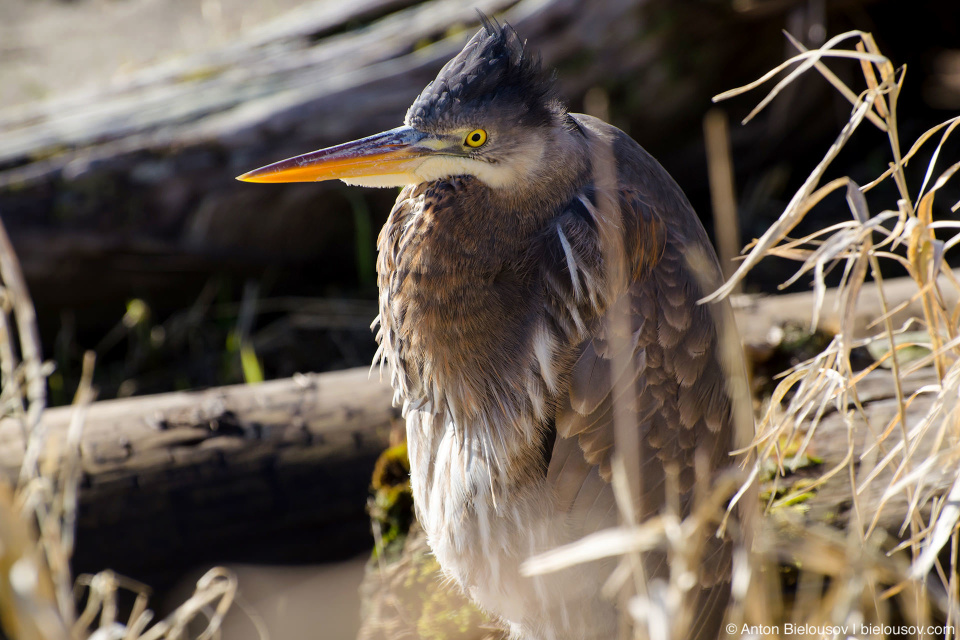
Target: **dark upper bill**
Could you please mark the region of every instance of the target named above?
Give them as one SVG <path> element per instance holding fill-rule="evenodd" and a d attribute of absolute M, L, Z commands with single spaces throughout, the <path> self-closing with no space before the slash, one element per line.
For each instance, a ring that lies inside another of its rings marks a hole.
<path fill-rule="evenodd" d="M 419 144 L 428 136 L 410 127 L 404 126 L 358 140 L 284 160 L 246 173 L 236 178 L 242 181 L 260 183 L 306 182 L 339 179 L 352 183 L 376 186 L 380 184 L 403 184 L 420 182 L 414 171 L 434 149 Z"/>

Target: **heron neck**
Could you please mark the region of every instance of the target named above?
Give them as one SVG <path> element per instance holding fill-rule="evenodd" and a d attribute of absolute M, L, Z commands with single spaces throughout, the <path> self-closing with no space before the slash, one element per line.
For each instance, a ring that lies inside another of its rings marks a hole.
<path fill-rule="evenodd" d="M 518 221 L 533 231 L 540 229 L 543 223 L 555 216 L 558 210 L 582 189 L 588 176 L 588 150 L 585 140 L 580 136 L 564 131 L 558 131 L 548 141 L 537 164 L 507 187 L 487 187 L 485 196 L 491 208 Z"/>

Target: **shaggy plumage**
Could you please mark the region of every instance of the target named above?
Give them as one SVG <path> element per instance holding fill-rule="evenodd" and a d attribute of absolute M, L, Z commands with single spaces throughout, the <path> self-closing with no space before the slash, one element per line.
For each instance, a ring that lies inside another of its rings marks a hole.
<path fill-rule="evenodd" d="M 720 338 L 732 329 L 729 304 L 701 305 L 696 301 L 719 285 L 720 270 L 704 231 L 682 191 L 657 162 L 623 132 L 593 117 L 568 113 L 556 97 L 554 83 L 511 28 L 485 19 L 482 28 L 412 104 L 404 127 L 267 166 L 240 177 L 246 181 L 279 182 L 339 178 L 355 184 L 404 187 L 379 238 L 380 364 L 387 367 L 406 419 L 412 486 L 419 521 L 444 572 L 484 609 L 503 619 L 516 637 L 531 640 L 611 639 L 617 634 L 618 604 L 599 595 L 612 567 L 600 561 L 544 577 L 525 578 L 519 568 L 526 558 L 619 522 L 611 482 L 615 453 L 638 460 L 629 479 L 639 517 L 653 516 L 669 506 L 685 517 L 692 510 L 698 468 L 709 481 L 734 462 L 728 454 L 735 446 L 731 400 L 746 390 L 739 353 Z M 730 540 L 706 536 L 700 543 L 707 550 L 685 599 L 691 618 L 671 620 L 699 640 L 717 638 L 729 592 Z M 647 580 L 662 579 L 668 570 L 661 552 L 644 558 Z"/>
<path fill-rule="evenodd" d="M 613 638 L 616 632 L 616 606 L 598 594 L 611 566 L 601 562 L 543 578 L 523 578 L 518 569 L 524 558 L 619 522 L 609 479 L 613 448 L 614 378 L 623 375 L 640 441 L 642 516 L 653 516 L 665 506 L 664 470 L 671 466 L 679 475 L 682 510 L 688 511 L 693 496 L 694 460 L 699 451 L 714 472 L 731 464 L 728 451 L 733 448 L 730 400 L 719 353 L 718 325 L 729 320 L 727 305 L 701 306 L 696 301 L 720 283 L 717 261 L 701 226 L 681 190 L 654 159 L 620 131 L 587 115 L 567 115 L 553 97 L 552 81 L 524 51 L 513 29 L 486 24 L 411 107 L 407 124 L 429 130 L 457 126 L 486 126 L 494 113 L 527 118 L 521 141 L 536 138 L 543 147 L 534 196 L 522 188 L 499 190 L 468 174 L 405 187 L 379 238 L 380 329 L 378 337 L 406 418 L 416 509 L 440 564 L 482 607 L 506 620 L 520 638 Z M 691 637 L 715 638 L 728 592 L 729 544 L 715 541 L 693 595 L 700 613 Z M 615 336 L 610 312 L 620 300 L 628 311 L 628 329 Z M 613 363 L 623 348 L 631 353 L 618 372 Z M 652 577 L 663 575 L 664 567 L 652 562 Z"/>

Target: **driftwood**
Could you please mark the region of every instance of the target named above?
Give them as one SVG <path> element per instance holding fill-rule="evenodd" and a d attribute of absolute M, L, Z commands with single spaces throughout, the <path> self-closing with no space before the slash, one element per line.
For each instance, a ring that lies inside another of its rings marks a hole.
<path fill-rule="evenodd" d="M 578 23 L 579 9 L 572 3 L 505 0 L 411 2 L 398 0 L 368 0 L 348 3 L 311 2 L 270 23 L 248 31 L 223 48 L 162 64 L 94 91 L 0 111 L 0 212 L 14 239 L 39 307 L 62 294 L 64 281 L 105 296 L 132 291 L 168 291 L 216 270 L 240 273 L 312 259 L 342 271 L 351 261 L 351 204 L 338 185 L 302 185 L 279 192 L 238 185 L 233 176 L 279 158 L 396 126 L 413 98 L 469 37 L 465 27 L 476 22 L 475 7 L 488 13 L 501 12 L 538 43 L 551 64 L 581 50 L 580 44 L 614 21 L 624 22 L 627 0 L 599 3 L 594 25 Z M 579 78 L 565 73 L 572 90 L 585 85 L 610 54 L 595 53 Z M 393 196 L 379 192 L 371 210 L 385 213 Z M 621 29 L 608 39 L 610 48 L 637 32 Z M 56 245 L 58 260 L 49 260 L 44 247 Z M 107 247 L 103 253 L 88 251 L 90 245 Z"/>
<path fill-rule="evenodd" d="M 224 561 L 301 562 L 344 558 L 370 547 L 370 528 L 364 509 L 374 460 L 387 445 L 396 414 L 391 405 L 392 391 L 365 370 L 358 369 L 263 383 L 94 403 L 87 415 L 81 450 L 82 476 L 75 569 L 79 572 L 111 568 L 160 588 L 196 564 Z M 10 420 L 0 422 L 0 468 L 8 478 L 16 477 L 24 448 L 19 425 Z M 42 423 L 49 432 L 47 451 L 61 450 L 72 408 L 59 408 L 46 411 Z"/>
<path fill-rule="evenodd" d="M 851 406 L 854 428 L 850 437 L 846 423 L 838 412 L 829 412 L 817 429 L 811 451 L 823 462 L 813 471 L 817 474 L 846 463 L 847 452 L 852 448 L 856 469 L 862 459 L 868 459 L 868 470 L 903 441 L 903 431 L 895 421 L 898 415 L 898 404 L 889 371 L 882 370 L 870 374 L 856 386 L 871 430 L 867 428 L 864 418 Z M 896 533 L 907 521 L 910 496 L 904 489 L 885 498 L 885 493 L 898 470 L 900 457 L 896 455 L 865 487 L 861 484 L 856 506 L 853 502 L 849 472 L 843 471 L 832 478 L 806 503 L 810 521 L 844 524 L 851 520 L 865 527 L 874 526 Z M 929 496 L 945 495 L 955 480 L 949 468 L 938 468 L 925 475 L 926 490 Z M 905 397 L 909 397 L 923 386 L 939 384 L 934 369 L 929 367 L 918 371 L 902 380 Z M 908 431 L 928 412 L 933 404 L 932 394 L 921 394 L 912 400 L 906 412 Z M 938 428 L 928 429 L 924 437 L 913 443 L 916 449 L 912 457 L 916 464 L 938 450 Z M 882 435 L 889 425 L 895 425 L 888 434 Z M 927 509 L 921 509 L 925 518 L 929 516 Z"/>
<path fill-rule="evenodd" d="M 762 345 L 770 339 L 770 330 L 789 322 L 809 327 L 813 319 L 813 295 L 809 292 L 772 296 L 743 295 L 734 297 L 732 301 L 736 315 L 737 326 L 741 337 L 746 344 Z M 917 289 L 915 281 L 905 277 L 885 280 L 883 288 L 893 326 L 898 329 L 911 318 L 923 318 L 921 298 L 915 296 Z M 871 282 L 863 285 L 857 302 L 853 327 L 854 337 L 859 338 L 875 334 L 878 330 L 876 323 L 883 316 L 882 307 L 876 283 Z M 822 308 L 815 328 L 831 335 L 836 333 L 840 327 L 837 289 L 826 289 Z M 953 308 L 958 302 L 957 290 L 945 276 L 938 278 L 938 291 L 946 308 Z"/>
<path fill-rule="evenodd" d="M 877 444 L 881 434 L 898 416 L 898 405 L 891 372 L 881 369 L 869 374 L 857 384 L 857 396 L 864 410 L 862 416 L 853 405 L 846 409 L 852 412 L 853 434 L 853 458 L 858 465 L 864 453 L 869 450 L 880 459 L 902 441 L 902 429 L 898 427 L 884 435 L 882 444 Z M 813 294 L 807 292 L 770 297 L 741 296 L 733 300 L 739 330 L 748 354 L 759 357 L 773 347 L 778 335 L 776 329 L 786 323 L 796 323 L 808 328 L 813 318 Z M 896 532 L 903 523 L 908 504 L 905 491 L 884 501 L 883 496 L 897 468 L 898 458 L 876 475 L 857 497 L 860 517 L 883 529 Z M 848 425 L 832 405 L 827 407 L 823 421 L 818 425 L 811 443 L 811 453 L 823 462 L 800 475 L 814 477 L 843 463 L 850 449 Z M 843 522 L 856 515 L 851 498 L 850 475 L 845 471 L 833 477 L 806 505 L 809 509 L 808 517 L 815 522 Z M 922 317 L 922 302 L 916 295 L 917 285 L 910 277 L 885 280 L 883 288 L 893 326 L 898 329 L 911 319 Z M 853 320 L 853 337 L 860 338 L 879 333 L 876 322 L 884 315 L 876 283 L 867 283 L 862 288 Z M 837 289 L 827 289 L 822 309 L 815 328 L 829 335 L 835 334 L 840 326 Z M 903 396 L 907 399 L 920 388 L 938 383 L 933 367 L 912 371 L 901 379 Z M 906 411 L 908 428 L 919 421 L 932 407 L 932 394 L 920 394 L 911 400 Z M 931 495 L 946 494 L 954 479 L 945 474 L 931 473 L 926 478 Z M 957 305 L 957 289 L 944 277 L 940 277 L 938 290 L 947 309 Z M 921 460 L 934 443 L 936 429 L 932 429 L 917 445 L 914 460 Z"/>
<path fill-rule="evenodd" d="M 38 308 L 63 304 L 63 294 L 122 301 L 132 289 L 140 295 L 177 292 L 216 270 L 244 274 L 311 261 L 326 278 L 344 276 L 344 265 L 354 264 L 352 214 L 385 216 L 394 194 L 384 191 L 347 194 L 339 184 L 311 184 L 272 189 L 235 183 L 232 177 L 268 162 L 396 126 L 416 94 L 463 44 L 477 23 L 475 8 L 509 21 L 541 52 L 546 65 L 558 68 L 562 91 L 575 109 L 592 111 L 636 132 L 645 145 L 670 153 L 695 145 L 689 138 L 712 94 L 755 76 L 782 58 L 783 41 L 779 31 L 793 1 L 762 9 L 711 4 L 679 8 L 668 0 L 605 0 L 584 5 L 566 0 L 361 0 L 357 2 L 309 2 L 268 23 L 248 29 L 218 49 L 184 56 L 170 50 L 166 61 L 74 94 L 54 94 L 47 99 L 0 109 L 0 213 L 16 245 Z M 703 190 L 700 168 L 679 177 L 690 194 Z M 808 99 L 806 92 L 792 100 L 794 108 Z M 662 73 L 661 61 L 682 73 Z M 180 307 L 191 302 L 193 292 L 185 292 Z M 57 260 L 49 259 L 47 249 L 54 246 Z M 772 136 L 765 125 L 755 135 Z M 842 11 L 862 0 L 846 0 Z"/>

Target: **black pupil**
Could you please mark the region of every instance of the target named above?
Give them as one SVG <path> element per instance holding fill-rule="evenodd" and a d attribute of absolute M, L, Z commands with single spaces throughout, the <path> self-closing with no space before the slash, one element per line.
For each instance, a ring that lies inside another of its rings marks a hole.
<path fill-rule="evenodd" d="M 474 133 L 472 137 L 472 140 L 475 142 L 479 142 L 480 138 L 480 134 L 476 133 Z"/>

